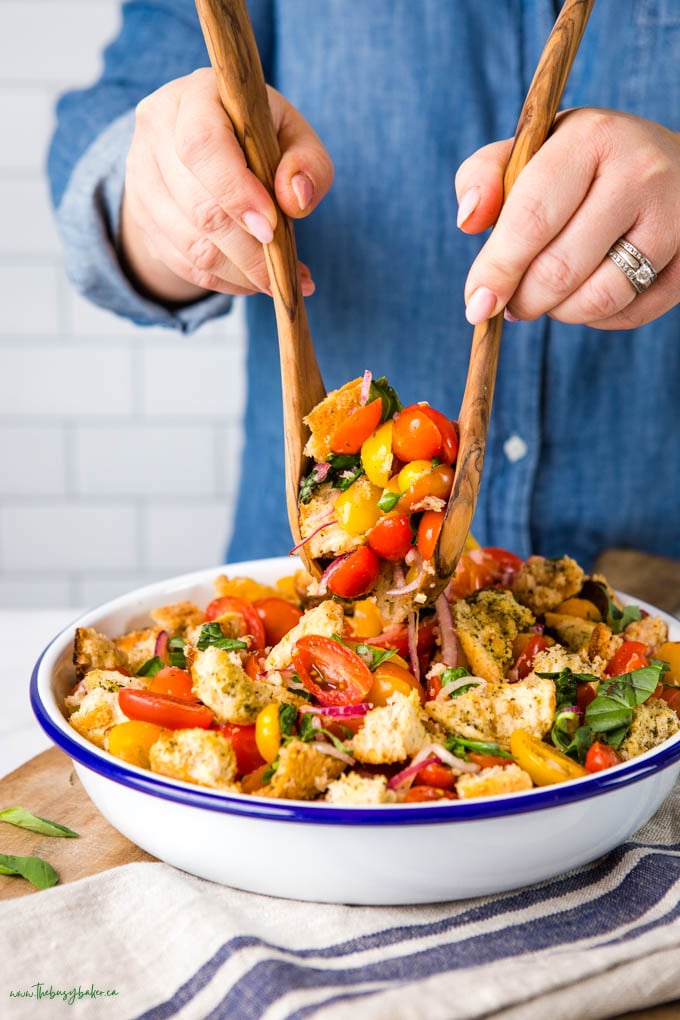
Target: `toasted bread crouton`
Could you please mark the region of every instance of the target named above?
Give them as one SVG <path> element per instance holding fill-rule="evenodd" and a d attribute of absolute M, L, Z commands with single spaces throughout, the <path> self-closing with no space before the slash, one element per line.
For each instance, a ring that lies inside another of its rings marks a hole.
<path fill-rule="evenodd" d="M 566 668 L 575 673 L 601 675 L 594 670 L 592 660 L 588 658 L 585 652 L 570 652 L 557 643 L 538 652 L 533 661 L 533 668 L 529 676 L 534 676 L 540 673 L 559 673 Z"/>
<path fill-rule="evenodd" d="M 310 744 L 299 740 L 292 740 L 279 752 L 278 765 L 270 782 L 254 792 L 258 795 L 275 798 L 308 800 L 316 798 L 325 791 L 331 781 L 336 779 L 347 766 L 342 760 L 323 753 Z"/>
<path fill-rule="evenodd" d="M 321 558 L 335 556 L 354 550 L 364 543 L 362 536 L 349 534 L 334 517 L 334 506 L 340 491 L 328 483 L 323 483 L 307 503 L 300 503 L 299 510 L 300 533 L 302 538 L 307 540 L 306 550 L 312 558 Z"/>
<path fill-rule="evenodd" d="M 597 623 L 590 637 L 586 651 L 587 657 L 592 660 L 600 659 L 607 663 L 624 641 L 620 635 L 614 635 L 609 627 L 604 623 Z"/>
<path fill-rule="evenodd" d="M 655 747 L 676 733 L 680 730 L 680 720 L 674 710 L 661 699 L 651 698 L 633 709 L 633 719 L 628 735 L 617 750 L 625 761 L 635 757 Z"/>
<path fill-rule="evenodd" d="M 558 559 L 550 559 L 540 556 L 530 556 L 515 575 L 512 582 L 512 590 L 518 601 L 537 615 L 556 609 L 562 601 L 577 594 L 581 589 L 584 578 L 584 571 L 572 558 L 565 556 Z"/>
<path fill-rule="evenodd" d="M 623 631 L 624 640 L 639 641 L 647 646 L 648 652 L 652 652 L 668 639 L 668 626 L 660 617 L 649 615 L 639 620 L 631 622 Z"/>
<path fill-rule="evenodd" d="M 535 622 L 532 612 L 518 603 L 510 592 L 490 588 L 477 591 L 466 599 L 453 604 L 453 615 L 459 640 L 473 674 L 491 681 L 500 681 L 511 664 L 513 641 L 519 632 L 528 630 Z"/>
<path fill-rule="evenodd" d="M 187 629 L 195 626 L 205 618 L 205 612 L 190 601 L 182 601 L 169 605 L 152 609 L 149 614 L 154 621 L 163 629 L 172 634 L 183 634 Z"/>
<path fill-rule="evenodd" d="M 89 671 L 64 700 L 65 708 L 70 715 L 79 708 L 87 694 L 94 689 L 99 688 L 107 692 L 116 694 L 122 687 L 130 687 L 144 690 L 148 685 L 150 679 L 124 674 L 116 670 L 103 670 L 95 669 Z"/>
<path fill-rule="evenodd" d="M 408 696 L 395 692 L 388 700 L 387 705 L 372 709 L 365 715 L 363 724 L 354 737 L 352 743 L 352 752 L 358 761 L 375 764 L 400 762 L 416 754 L 431 738 L 424 724 L 424 717 L 417 692 L 413 690 Z"/>
<path fill-rule="evenodd" d="M 517 683 L 492 682 L 473 688 L 454 698 L 428 701 L 425 706 L 427 714 L 449 732 L 466 738 L 495 742 L 505 749 L 509 748 L 510 734 L 517 728 L 524 729 L 541 739 L 551 729 L 555 708 L 555 684 L 550 680 L 531 675 Z"/>
<path fill-rule="evenodd" d="M 479 773 L 462 775 L 457 779 L 456 790 L 459 798 L 463 799 L 519 792 L 533 788 L 533 784 L 529 775 L 514 762 L 505 766 L 494 766 L 483 770 Z"/>
<path fill-rule="evenodd" d="M 73 659 L 77 680 L 82 679 L 86 673 L 93 669 L 114 670 L 119 666 L 127 667 L 127 657 L 124 651 L 120 650 L 111 639 L 92 628 L 84 627 L 78 627 L 75 632 Z"/>
<path fill-rule="evenodd" d="M 345 624 L 345 620 L 343 610 L 340 604 L 329 599 L 319 605 L 307 610 L 296 625 L 272 648 L 265 661 L 265 670 L 280 670 L 290 665 L 291 661 L 292 649 L 299 638 L 306 634 L 331 637 L 335 634 L 342 635 Z"/>
<path fill-rule="evenodd" d="M 387 788 L 387 777 L 383 775 L 363 776 L 354 771 L 343 774 L 336 780 L 330 783 L 326 791 L 325 800 L 336 805 L 371 805 L 395 802 L 397 798 L 395 793 Z"/>
<path fill-rule="evenodd" d="M 218 721 L 242 725 L 254 723 L 260 710 L 272 702 L 285 702 L 297 705 L 304 704 L 304 700 L 293 695 L 284 688 L 250 678 L 243 669 L 237 655 L 210 645 L 203 651 L 196 652 L 191 665 L 194 695 L 215 712 Z"/>
<path fill-rule="evenodd" d="M 232 742 L 217 731 L 198 728 L 178 730 L 164 730 L 149 750 L 151 771 L 182 781 L 216 789 L 239 791 L 235 779 L 237 772 L 237 762 Z"/>
<path fill-rule="evenodd" d="M 83 697 L 77 709 L 69 718 L 69 722 L 75 730 L 100 748 L 104 748 L 106 737 L 110 729 L 116 724 L 129 721 L 127 717 L 120 708 L 118 698 L 118 687 L 114 690 L 108 690 L 101 686 L 96 686 Z"/>
<path fill-rule="evenodd" d="M 339 389 L 330 392 L 303 420 L 310 430 L 311 434 L 304 449 L 304 454 L 320 464 L 326 462 L 332 452 L 330 441 L 339 424 L 350 412 L 361 405 L 361 392 L 363 379 L 360 377 L 345 384 Z"/>
<path fill-rule="evenodd" d="M 117 649 L 126 655 L 128 668 L 134 673 L 138 672 L 141 666 L 155 655 L 155 648 L 157 639 L 162 630 L 161 626 L 157 626 L 133 631 L 114 639 L 114 643 Z"/>
<path fill-rule="evenodd" d="M 546 627 L 557 636 L 559 642 L 572 651 L 578 651 L 587 647 L 593 632 L 596 626 L 596 622 L 576 616 L 547 611 L 544 617 Z"/>

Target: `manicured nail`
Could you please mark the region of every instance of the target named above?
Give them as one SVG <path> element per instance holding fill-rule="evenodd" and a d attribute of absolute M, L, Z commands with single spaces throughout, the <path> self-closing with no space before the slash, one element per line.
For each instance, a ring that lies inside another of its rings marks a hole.
<path fill-rule="evenodd" d="M 247 210 L 242 217 L 244 225 L 250 234 L 263 244 L 269 244 L 273 239 L 274 234 L 271 226 L 266 218 L 261 214 L 254 210 Z"/>
<path fill-rule="evenodd" d="M 504 313 L 504 318 L 507 322 L 511 323 L 515 323 L 521 321 L 513 315 L 506 306 Z"/>
<path fill-rule="evenodd" d="M 307 209 L 311 203 L 313 198 L 313 184 L 305 174 L 299 172 L 292 177 L 291 184 L 299 205 L 300 211 Z"/>
<path fill-rule="evenodd" d="M 480 188 L 475 186 L 467 190 L 462 197 L 459 205 L 457 217 L 457 226 L 460 228 L 472 214 L 479 204 L 481 197 L 481 193 Z"/>
<path fill-rule="evenodd" d="M 315 285 L 313 281 L 310 277 L 302 277 L 301 280 L 301 287 L 302 293 L 304 297 L 309 297 L 314 293 L 315 289 Z"/>
<path fill-rule="evenodd" d="M 487 287 L 480 287 L 474 291 L 467 303 L 465 312 L 467 320 L 470 324 L 475 325 L 485 321 L 490 318 L 496 306 L 498 300 L 495 294 Z"/>

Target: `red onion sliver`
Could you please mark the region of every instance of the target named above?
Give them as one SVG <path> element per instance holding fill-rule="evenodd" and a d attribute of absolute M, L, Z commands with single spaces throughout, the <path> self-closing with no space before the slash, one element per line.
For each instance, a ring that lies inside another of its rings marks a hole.
<path fill-rule="evenodd" d="M 163 662 L 167 661 L 166 657 L 169 635 L 167 631 L 161 630 L 157 636 L 154 651 L 154 655 L 160 658 Z"/>
<path fill-rule="evenodd" d="M 320 742 L 312 742 L 309 746 L 324 754 L 338 759 L 350 766 L 355 765 L 355 759 L 350 755 L 337 749 L 334 745 Z"/>
<path fill-rule="evenodd" d="M 450 604 L 445 594 L 440 594 L 436 600 L 435 605 L 439 626 L 442 660 L 449 668 L 457 668 L 459 655 L 458 642 L 453 620 Z"/>
<path fill-rule="evenodd" d="M 417 646 L 418 640 L 418 618 L 417 613 L 413 612 L 408 615 L 408 649 L 411 668 L 416 680 L 420 681 L 421 672 Z"/>
<path fill-rule="evenodd" d="M 361 405 L 365 405 L 368 401 L 372 379 L 372 373 L 369 369 L 364 372 L 360 394 L 360 401 Z"/>
<path fill-rule="evenodd" d="M 349 705 L 320 707 L 307 705 L 301 706 L 300 711 L 337 719 L 361 717 L 365 715 L 371 710 L 371 704 L 364 702 L 362 703 Z"/>
<path fill-rule="evenodd" d="M 410 765 L 405 768 L 391 777 L 387 784 L 388 789 L 394 790 L 403 786 L 409 779 L 412 781 L 421 769 L 427 765 L 436 763 L 438 760 L 437 755 L 431 754 L 418 760 L 418 754 L 413 760 Z"/>
<path fill-rule="evenodd" d="M 323 463 L 319 463 L 315 465 L 314 470 L 316 481 L 320 483 L 324 481 L 328 474 L 330 470 L 331 466 L 327 461 Z"/>
<path fill-rule="evenodd" d="M 336 522 L 334 515 L 334 510 L 331 513 L 331 518 L 327 520 L 312 531 L 307 537 L 303 539 L 289 551 L 289 555 L 293 555 L 319 533 L 319 532 L 332 525 Z"/>

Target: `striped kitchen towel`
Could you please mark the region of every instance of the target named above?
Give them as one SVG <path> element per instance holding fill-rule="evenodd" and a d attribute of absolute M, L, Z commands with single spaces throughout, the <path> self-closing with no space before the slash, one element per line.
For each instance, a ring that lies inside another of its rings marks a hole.
<path fill-rule="evenodd" d="M 273 899 L 218 886 L 157 863 L 134 864 L 0 905 L 0 1016 L 9 1020 L 61 1017 L 116 1020 L 304 1020 L 467 1020 L 474 1017 L 509 1020 L 596 1020 L 680 997 L 680 786 L 635 838 L 590 865 L 524 890 L 448 904 L 386 908 L 322 905 Z M 455 861 L 431 861 L 425 845 L 413 868 L 455 867 Z M 343 862 L 329 860 L 329 882 Z M 503 868 L 503 846 L 498 847 L 498 868 Z M 286 867 L 274 855 L 271 867 Z"/>

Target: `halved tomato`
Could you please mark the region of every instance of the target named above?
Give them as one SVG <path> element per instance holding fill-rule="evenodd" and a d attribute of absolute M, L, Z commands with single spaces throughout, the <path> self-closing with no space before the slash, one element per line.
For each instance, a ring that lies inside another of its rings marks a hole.
<path fill-rule="evenodd" d="M 338 454 L 355 454 L 359 452 L 364 441 L 375 431 L 381 420 L 383 408 L 382 399 L 379 397 L 371 402 L 353 409 L 339 425 L 331 436 L 329 444 L 332 452 Z"/>
<path fill-rule="evenodd" d="M 212 622 L 228 614 L 233 614 L 241 617 L 240 636 L 250 635 L 252 639 L 252 650 L 260 650 L 264 648 L 266 642 L 264 625 L 256 610 L 251 604 L 236 596 L 223 596 L 212 600 L 206 608 L 205 617 L 206 622 Z"/>
<path fill-rule="evenodd" d="M 352 599 L 362 597 L 374 589 L 380 572 L 380 560 L 373 550 L 367 546 L 361 546 L 352 552 L 340 557 L 334 562 L 327 575 L 327 586 L 329 591 L 340 598 Z"/>
<path fill-rule="evenodd" d="M 231 741 L 236 756 L 238 773 L 242 775 L 252 772 L 266 764 L 257 747 L 255 731 L 255 724 L 240 725 L 226 723 L 216 724 L 215 728 Z"/>
<path fill-rule="evenodd" d="M 451 769 L 440 763 L 435 762 L 431 762 L 423 766 L 414 779 L 414 785 L 424 785 L 432 787 L 436 787 L 443 790 L 454 790 L 456 785 L 456 777 Z"/>
<path fill-rule="evenodd" d="M 214 719 L 213 712 L 207 706 L 168 695 L 154 693 L 143 689 L 124 688 L 119 691 L 118 698 L 121 710 L 130 719 L 153 723 L 159 726 L 170 729 L 198 728 L 209 729 Z"/>
<path fill-rule="evenodd" d="M 644 643 L 636 641 L 624 641 L 614 654 L 607 664 L 606 671 L 608 676 L 614 677 L 629 673 L 636 669 L 649 665 L 649 660 L 646 654 L 647 647 Z"/>
<path fill-rule="evenodd" d="M 296 643 L 292 656 L 293 665 L 306 689 L 322 704 L 326 706 L 356 704 L 364 702 L 373 682 L 373 675 L 361 658 L 348 647 L 333 639 L 318 635 L 304 635 Z"/>

